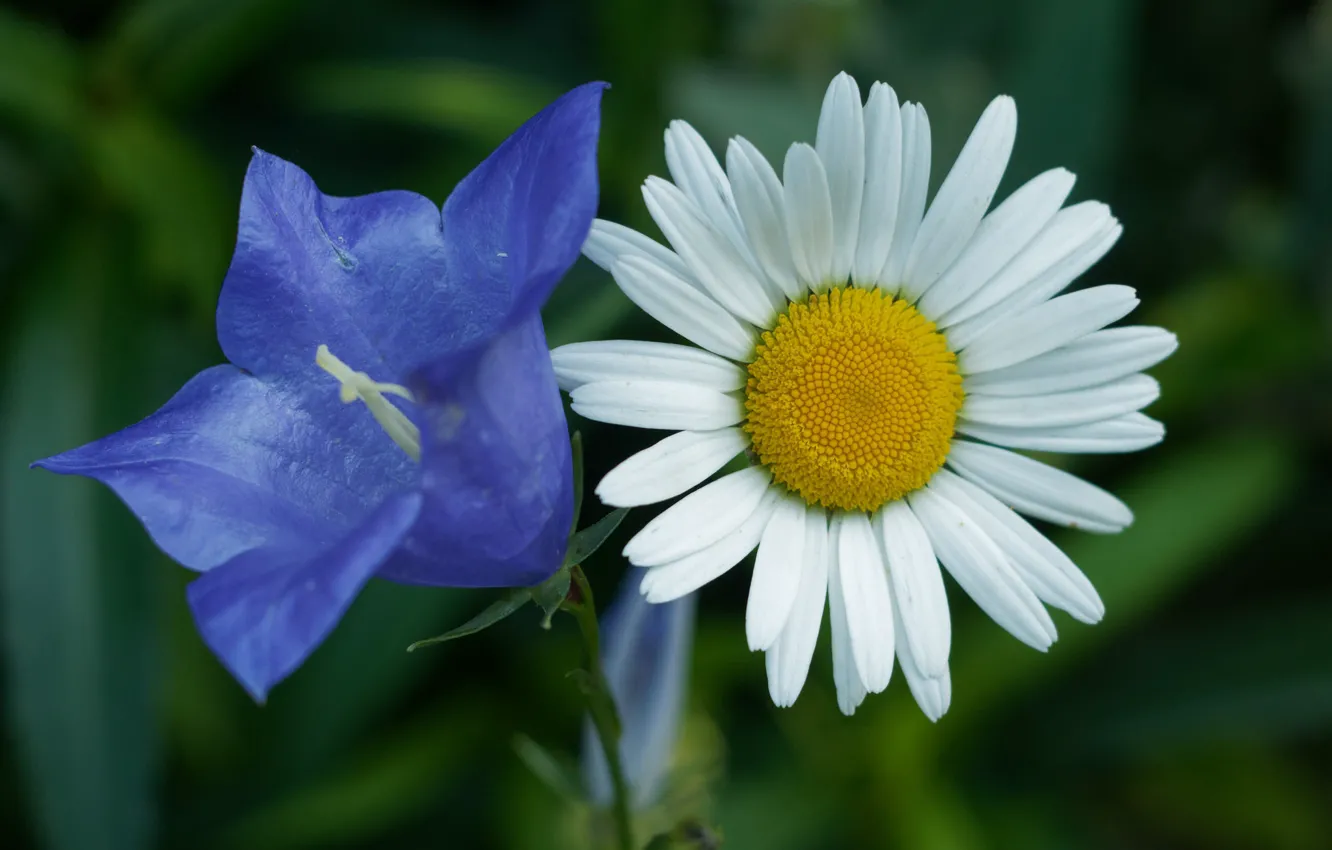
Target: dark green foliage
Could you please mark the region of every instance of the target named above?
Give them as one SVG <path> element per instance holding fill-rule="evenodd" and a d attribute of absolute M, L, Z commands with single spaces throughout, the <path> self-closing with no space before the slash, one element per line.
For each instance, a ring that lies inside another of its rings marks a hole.
<path fill-rule="evenodd" d="M 986 100 L 1004 90 L 1018 99 L 1021 127 L 1007 188 L 1057 164 L 1080 175 L 1074 198 L 1107 200 L 1125 225 L 1124 239 L 1087 280 L 1135 285 L 1145 305 L 1133 320 L 1175 329 L 1182 347 L 1159 371 L 1167 442 L 1138 456 L 1074 459 L 1069 467 L 1125 497 L 1138 519 L 1122 536 L 1056 535 L 1102 591 L 1108 615 L 1094 628 L 1059 617 L 1060 639 L 1046 656 L 1021 647 L 954 591 L 953 710 L 934 726 L 913 705 L 900 678 L 849 721 L 836 713 L 825 637 L 802 699 L 789 711 L 769 705 L 761 660 L 744 646 L 744 567 L 703 594 L 690 714 L 672 792 L 637 830 L 663 847 L 784 848 L 1314 850 L 1332 847 L 1332 490 L 1332 400 L 1328 355 L 1332 244 L 1332 4 L 1301 1 L 815 0 L 471 0 L 459 3 L 262 0 L 12 0 L 0 12 L 0 619 L 4 744 L 0 745 L 0 845 L 9 850 L 296 850 L 300 848 L 587 848 L 591 817 L 573 802 L 582 723 L 579 691 L 563 674 L 581 662 L 572 618 L 558 616 L 547 633 L 533 610 L 467 641 L 407 655 L 405 645 L 462 621 L 494 595 L 371 584 L 333 636 L 261 709 L 249 701 L 198 640 L 183 601 L 188 574 L 157 553 L 123 505 L 93 484 L 29 470 L 26 463 L 146 416 L 195 370 L 218 360 L 211 314 L 233 242 L 240 183 L 251 144 L 298 162 L 333 194 L 408 188 L 442 201 L 455 181 L 544 101 L 586 79 L 610 80 L 602 145 L 603 216 L 651 230 L 637 189 L 645 175 L 664 172 L 661 132 L 670 118 L 689 118 L 719 151 L 728 135 L 745 134 L 773 157 L 791 140 L 812 140 L 820 94 L 836 70 L 885 81 L 930 110 L 937 164 L 950 161 Z M 666 338 L 590 264 L 579 263 L 546 310 L 550 343 L 616 336 Z M 576 544 L 611 542 L 580 563 L 604 604 L 621 578 L 618 521 L 588 497 Z M 659 435 L 575 421 L 585 432 L 588 494 L 609 468 Z M 548 612 L 567 591 L 567 575 L 543 592 Z"/>

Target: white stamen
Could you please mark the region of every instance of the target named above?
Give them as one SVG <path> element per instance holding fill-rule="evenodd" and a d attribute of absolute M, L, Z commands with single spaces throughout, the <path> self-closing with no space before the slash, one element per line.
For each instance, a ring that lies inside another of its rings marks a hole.
<path fill-rule="evenodd" d="M 384 395 L 393 395 L 415 402 L 410 390 L 400 385 L 374 382 L 366 373 L 355 371 L 330 352 L 326 345 L 319 345 L 315 360 L 317 365 L 340 382 L 339 398 L 344 403 L 363 402 L 376 421 L 392 440 L 414 461 L 420 461 L 420 431 L 401 410 L 387 399 Z"/>

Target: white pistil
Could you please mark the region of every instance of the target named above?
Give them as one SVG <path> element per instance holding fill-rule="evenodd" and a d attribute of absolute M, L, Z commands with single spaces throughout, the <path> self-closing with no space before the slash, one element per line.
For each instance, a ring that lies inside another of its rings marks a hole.
<path fill-rule="evenodd" d="M 345 403 L 363 402 L 376 421 L 392 440 L 414 461 L 420 461 L 420 431 L 401 410 L 384 396 L 391 394 L 414 402 L 411 392 L 401 385 L 375 382 L 366 373 L 355 371 L 330 352 L 326 345 L 319 345 L 315 360 L 316 364 L 340 382 L 339 398 Z"/>

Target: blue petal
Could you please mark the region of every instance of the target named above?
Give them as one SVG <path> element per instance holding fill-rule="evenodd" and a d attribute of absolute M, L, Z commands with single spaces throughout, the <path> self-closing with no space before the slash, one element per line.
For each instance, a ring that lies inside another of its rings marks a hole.
<path fill-rule="evenodd" d="M 636 575 L 627 576 L 617 598 L 602 620 L 603 665 L 618 707 L 622 724 L 621 757 L 636 809 L 647 807 L 655 801 L 667 773 L 679 734 L 686 695 L 693 636 L 696 602 L 694 593 L 663 605 L 648 603 L 638 592 Z M 584 773 L 591 798 L 602 806 L 611 803 L 612 789 L 605 757 L 589 722 L 584 733 Z"/>
<path fill-rule="evenodd" d="M 384 567 L 383 577 L 409 583 L 474 587 L 527 586 L 542 581 L 558 569 L 564 555 L 572 517 L 572 466 L 567 426 L 539 315 L 532 316 L 472 355 L 436 363 L 418 375 L 414 385 L 422 429 L 421 488 L 426 498 L 421 518 L 404 545 L 404 550 Z"/>
<path fill-rule="evenodd" d="M 379 567 L 417 517 L 421 506 L 420 494 L 408 493 L 390 497 L 342 540 L 324 551 L 285 552 L 271 549 L 253 550 L 242 554 L 195 580 L 188 588 L 188 597 L 202 638 L 254 699 L 262 701 L 271 687 L 295 670 L 336 625 L 358 592 Z"/>
<path fill-rule="evenodd" d="M 455 188 L 443 208 L 444 229 L 448 242 L 449 271 L 452 279 L 504 300 L 511 316 L 522 318 L 539 309 L 580 252 L 596 212 L 598 193 L 596 153 L 600 121 L 600 102 L 606 83 L 589 83 L 568 92 L 522 126 Z"/>
<path fill-rule="evenodd" d="M 360 405 L 341 405 L 332 378 L 327 393 L 313 401 L 283 384 L 267 384 L 228 365 L 207 369 L 188 382 L 164 407 L 141 422 L 95 442 L 34 464 L 54 472 L 87 476 L 109 485 L 139 518 L 159 547 L 185 566 L 205 571 L 251 549 L 306 551 L 323 549 L 346 533 L 391 492 L 408 488 L 416 479 L 417 467 L 388 439 Z"/>
<path fill-rule="evenodd" d="M 575 259 L 588 232 L 597 201 L 596 151 L 601 83 L 573 89 L 522 126 L 456 188 L 443 211 L 423 196 L 398 190 L 345 199 L 322 194 L 308 174 L 295 165 L 256 149 L 244 180 L 236 251 L 222 287 L 217 316 L 219 342 L 232 363 L 265 378 L 284 376 L 314 382 L 322 377 L 313 362 L 320 343 L 353 368 L 381 381 L 401 382 L 414 367 L 479 344 L 517 317 L 536 310 Z"/>
<path fill-rule="evenodd" d="M 348 199 L 322 195 L 308 174 L 295 165 L 256 149 L 244 180 L 236 251 L 222 286 L 217 315 L 218 340 L 229 360 L 263 378 L 303 375 L 314 381 L 320 374 L 313 360 L 318 346 L 325 343 L 341 360 L 381 381 L 397 381 L 413 366 L 429 358 L 433 348 L 447 354 L 450 342 L 441 313 L 454 310 L 476 315 L 479 323 L 499 311 L 478 293 L 469 299 L 466 287 L 440 285 L 448 280 L 439 208 L 424 196 L 396 190 Z"/>

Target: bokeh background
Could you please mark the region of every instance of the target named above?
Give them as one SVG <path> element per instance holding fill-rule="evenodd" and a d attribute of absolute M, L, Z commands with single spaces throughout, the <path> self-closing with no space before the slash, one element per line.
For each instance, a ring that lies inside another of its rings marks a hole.
<path fill-rule="evenodd" d="M 1055 535 L 1101 588 L 1109 614 L 1093 629 L 1059 616 L 1061 639 L 1046 656 L 1019 645 L 954 592 L 953 710 L 936 726 L 919 714 L 900 679 L 848 720 L 836 712 L 825 636 L 806 690 L 794 709 L 775 710 L 743 635 L 744 568 L 704 593 L 678 781 L 663 818 L 696 815 L 723 828 L 726 848 L 1323 850 L 1332 846 L 1332 408 L 1327 357 L 1332 273 L 1332 3 L 1297 0 L 896 0 L 469 0 L 321 0 L 12 0 L 0 9 L 0 554 L 4 731 L 0 755 L 0 846 L 52 850 L 587 847 L 584 812 L 537 779 L 514 752 L 517 731 L 572 761 L 579 745 L 579 696 L 564 676 L 580 652 L 570 622 L 542 632 L 532 611 L 468 640 L 409 655 L 404 646 L 457 624 L 490 601 L 489 594 L 372 585 L 313 659 L 258 708 L 226 675 L 194 634 L 182 594 L 190 575 L 161 556 L 114 497 L 89 483 L 27 470 L 26 463 L 146 416 L 195 370 L 219 360 L 211 314 L 233 243 L 241 179 L 252 144 L 301 163 L 331 194 L 409 188 L 438 199 L 499 140 L 557 93 L 586 79 L 606 79 L 602 215 L 651 230 L 637 191 L 647 173 L 665 173 L 660 134 L 671 117 L 689 118 L 719 150 L 737 132 L 777 157 L 791 139 L 811 140 L 823 87 L 842 68 L 928 105 L 939 163 L 950 162 L 985 103 L 999 91 L 1016 95 L 1022 121 L 1005 192 L 1044 168 L 1065 164 L 1081 177 L 1074 197 L 1107 200 L 1127 227 L 1121 243 L 1086 279 L 1132 283 L 1145 304 L 1133 319 L 1176 330 L 1182 348 L 1157 371 L 1165 396 L 1150 411 L 1168 424 L 1166 444 L 1135 456 L 1076 458 L 1067 465 L 1124 496 L 1138 521 L 1120 536 Z M 661 334 L 583 260 L 547 309 L 550 341 Z M 653 436 L 583 424 L 593 479 Z M 605 601 L 624 573 L 611 545 L 587 569 Z M 635 511 L 615 541 L 652 514 Z"/>

